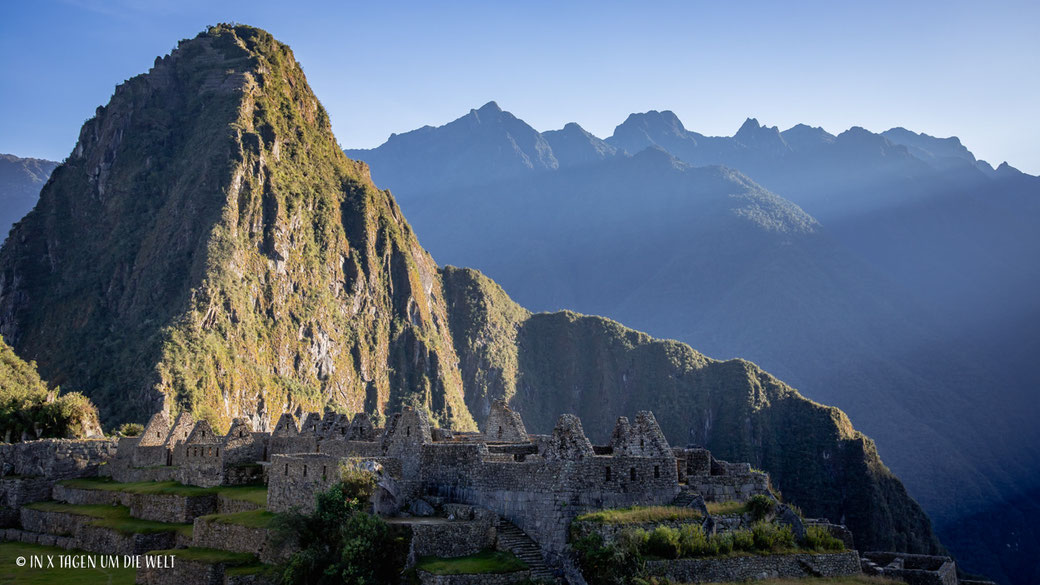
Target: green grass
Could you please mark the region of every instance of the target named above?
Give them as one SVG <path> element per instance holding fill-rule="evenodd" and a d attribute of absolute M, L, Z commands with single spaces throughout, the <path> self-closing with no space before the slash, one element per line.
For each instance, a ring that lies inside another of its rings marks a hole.
<path fill-rule="evenodd" d="M 177 495 L 189 497 L 196 496 L 217 495 L 233 499 L 251 502 L 262 507 L 266 505 L 267 487 L 262 484 L 255 484 L 239 486 L 223 486 L 208 488 L 184 485 L 175 481 L 147 482 L 132 482 L 122 483 L 113 481 L 107 478 L 82 478 L 66 480 L 59 483 L 63 486 L 76 489 L 110 491 L 144 494 Z"/>
<path fill-rule="evenodd" d="M 175 531 L 189 538 L 192 534 L 192 524 L 168 523 L 139 519 L 131 517 L 129 509 L 123 506 L 99 505 L 75 505 L 49 501 L 27 504 L 26 508 L 47 512 L 64 513 L 91 517 L 96 519 L 90 524 L 102 527 L 113 529 L 123 534 L 151 534 Z"/>
<path fill-rule="evenodd" d="M 735 501 L 727 501 L 725 502 L 707 502 L 706 505 L 709 514 L 713 516 L 726 516 L 741 515 L 747 512 L 747 506 L 745 502 Z"/>
<path fill-rule="evenodd" d="M 275 517 L 275 514 L 262 509 L 253 510 L 226 514 L 213 514 L 200 517 L 203 521 L 227 524 L 232 524 L 256 528 L 265 528 L 269 526 L 271 522 Z"/>
<path fill-rule="evenodd" d="M 634 506 L 628 508 L 610 509 L 587 513 L 577 517 L 576 521 L 581 521 L 608 524 L 632 524 L 690 520 L 691 521 L 699 521 L 704 518 L 699 511 L 694 509 L 672 506 Z"/>
<path fill-rule="evenodd" d="M 507 573 L 526 569 L 527 565 L 511 553 L 499 551 L 483 551 L 476 554 L 464 557 L 450 558 L 424 557 L 417 563 L 415 568 L 439 575 L 474 574 Z"/>
<path fill-rule="evenodd" d="M 76 550 L 68 550 L 52 547 L 16 542 L 0 542 L 0 585 L 94 585 L 98 584 L 115 585 L 134 585 L 137 572 L 133 568 L 91 569 L 30 568 L 27 564 L 19 568 L 14 560 L 20 557 L 30 557 L 34 555 L 60 555 L 91 554 Z"/>

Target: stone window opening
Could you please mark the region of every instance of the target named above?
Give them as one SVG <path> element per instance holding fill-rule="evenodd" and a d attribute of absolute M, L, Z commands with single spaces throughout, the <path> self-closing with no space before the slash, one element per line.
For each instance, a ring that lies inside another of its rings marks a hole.
<path fill-rule="evenodd" d="M 156 431 L 155 434 L 156 437 L 158 438 L 160 435 L 159 431 Z"/>
<path fill-rule="evenodd" d="M 610 482 L 612 478 L 612 471 L 610 466 L 605 467 L 605 482 Z"/>
<path fill-rule="evenodd" d="M 190 448 L 186 448 L 186 457 L 188 457 L 190 456 L 191 448 L 189 447 Z"/>
<path fill-rule="evenodd" d="M 303 468 L 303 477 L 307 477 L 307 465 L 304 465 Z"/>
<path fill-rule="evenodd" d="M 195 447 L 193 449 L 193 456 L 198 456 L 198 449 L 199 448 Z"/>
<path fill-rule="evenodd" d="M 645 447 L 645 443 L 643 438 L 640 438 L 640 447 L 641 449 Z"/>
<path fill-rule="evenodd" d="M 239 435 L 239 437 L 244 437 L 244 430 L 240 430 Z"/>
<path fill-rule="evenodd" d="M 406 436 L 409 437 L 410 437 L 410 426 L 408 427 L 406 427 Z"/>
<path fill-rule="evenodd" d="M 205 436 L 205 431 L 200 431 L 200 436 L 204 438 Z"/>
<path fill-rule="evenodd" d="M 500 426 L 499 425 L 497 432 L 497 436 L 500 440 L 502 438 L 503 434 L 503 428 Z"/>
<path fill-rule="evenodd" d="M 215 448 L 215 456 L 218 456 L 219 458 L 219 447 Z"/>
<path fill-rule="evenodd" d="M 660 478 L 660 468 L 657 464 L 654 467 L 654 475 L 655 479 Z"/>
<path fill-rule="evenodd" d="M 631 467 L 630 472 L 630 480 L 634 482 L 637 478 L 636 473 L 636 469 Z"/>
<path fill-rule="evenodd" d="M 287 464 L 285 464 L 284 473 L 284 475 L 288 476 L 289 465 Z"/>
<path fill-rule="evenodd" d="M 323 465 L 322 472 L 322 477 L 324 480 L 327 476 L 327 466 L 325 465 Z"/>

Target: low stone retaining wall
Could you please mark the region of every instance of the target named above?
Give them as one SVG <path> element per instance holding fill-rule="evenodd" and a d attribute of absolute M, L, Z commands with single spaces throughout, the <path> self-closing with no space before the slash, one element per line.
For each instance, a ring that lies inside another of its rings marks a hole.
<path fill-rule="evenodd" d="M 50 499 L 54 480 L 41 477 L 24 477 L 20 478 L 0 478 L 0 507 L 5 507 L 13 509 L 17 509 L 28 503 Z"/>
<path fill-rule="evenodd" d="M 52 499 L 62 502 L 77 505 L 121 505 L 129 507 L 131 499 L 130 494 L 118 491 L 71 488 L 59 484 L 55 484 L 52 491 Z"/>
<path fill-rule="evenodd" d="M 421 585 L 510 585 L 526 581 L 531 578 L 531 573 L 528 569 L 509 573 L 487 574 L 436 575 L 419 569 L 418 574 Z"/>
<path fill-rule="evenodd" d="M 23 508 L 20 512 L 21 525 L 24 530 L 33 532 L 67 536 L 74 535 L 81 526 L 94 519 L 88 516 L 71 514 L 63 512 L 56 512 L 37 510 L 29 508 Z"/>
<path fill-rule="evenodd" d="M 910 585 L 958 585 L 956 565 L 951 557 L 885 552 L 867 552 L 863 554 L 862 567 L 865 573 L 900 580 Z"/>
<path fill-rule="evenodd" d="M 37 477 L 44 477 L 54 480 L 97 475 L 99 466 L 115 456 L 117 441 L 108 439 L 90 440 L 46 439 L 9 444 L 0 444 L 0 461 L 5 463 L 3 473 Z"/>
<path fill-rule="evenodd" d="M 226 514 L 255 510 L 261 507 L 260 505 L 244 500 L 231 498 L 220 494 L 217 501 L 217 513 Z"/>
<path fill-rule="evenodd" d="M 478 553 L 483 550 L 494 548 L 496 537 L 496 530 L 490 520 L 467 520 L 418 519 L 400 523 L 410 527 L 412 532 L 411 551 L 415 558 L 426 556 L 446 558 L 467 556 Z"/>
<path fill-rule="evenodd" d="M 120 483 L 172 481 L 179 480 L 179 467 L 175 466 L 141 467 L 133 467 L 129 459 L 112 460 L 99 468 L 98 475 L 111 478 Z"/>
<path fill-rule="evenodd" d="M 646 565 L 647 572 L 651 575 L 686 583 L 718 582 L 739 581 L 774 578 L 835 577 L 861 573 L 857 551 L 847 551 L 841 553 L 819 554 L 802 553 L 783 555 L 752 555 L 739 557 L 648 561 Z"/>
<path fill-rule="evenodd" d="M 0 540 L 15 542 L 22 542 L 38 544 L 46 546 L 53 546 L 67 550 L 74 548 L 75 543 L 73 538 L 46 534 L 42 534 L 15 528 L 8 529 L 0 529 Z"/>
<path fill-rule="evenodd" d="M 289 543 L 278 545 L 271 530 L 205 520 L 198 517 L 194 522 L 192 542 L 191 546 L 197 548 L 207 548 L 254 554 L 262 562 L 276 564 L 288 559 L 294 549 Z"/>
<path fill-rule="evenodd" d="M 85 524 L 77 530 L 74 536 L 76 547 L 92 552 L 108 554 L 142 554 L 149 551 L 174 548 L 177 543 L 177 533 L 172 531 L 152 534 L 124 534 L 109 528 Z"/>
<path fill-rule="evenodd" d="M 686 479 L 690 490 L 702 495 L 705 501 L 729 501 L 734 500 L 745 501 L 755 495 L 767 495 L 769 491 L 769 478 L 765 473 L 750 472 L 731 475 L 691 475 Z"/>
<path fill-rule="evenodd" d="M 683 525 L 693 524 L 704 527 L 704 521 L 690 520 L 676 521 L 618 524 L 578 521 L 572 522 L 571 526 L 573 537 L 580 538 L 595 533 L 601 536 L 605 544 L 613 543 L 622 532 L 629 530 L 636 530 L 641 529 L 651 533 L 657 526 L 664 526 L 679 530 Z"/>
<path fill-rule="evenodd" d="M 214 564 L 188 560 L 175 559 L 173 568 L 155 568 L 141 567 L 137 569 L 135 582 L 139 585 L 223 585 L 225 568 L 223 564 Z"/>
<path fill-rule="evenodd" d="M 170 494 L 133 494 L 130 500 L 130 513 L 132 517 L 154 521 L 176 523 L 185 523 L 194 521 L 199 516 L 216 513 L 217 509 L 217 498 L 215 494 L 196 496 L 186 496 Z"/>

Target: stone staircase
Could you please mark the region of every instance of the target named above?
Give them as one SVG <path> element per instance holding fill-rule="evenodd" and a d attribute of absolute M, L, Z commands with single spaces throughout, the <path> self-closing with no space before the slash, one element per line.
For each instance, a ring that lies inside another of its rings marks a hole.
<path fill-rule="evenodd" d="M 531 538 L 515 525 L 504 519 L 499 519 L 496 525 L 498 537 L 498 549 L 511 552 L 528 566 L 531 572 L 531 579 L 535 581 L 545 581 L 555 583 L 559 582 L 552 570 L 546 564 L 540 548 Z"/>

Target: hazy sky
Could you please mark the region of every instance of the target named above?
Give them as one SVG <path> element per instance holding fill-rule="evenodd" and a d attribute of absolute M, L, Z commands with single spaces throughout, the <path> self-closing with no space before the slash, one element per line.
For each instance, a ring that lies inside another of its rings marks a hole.
<path fill-rule="evenodd" d="M 939 136 L 957 135 L 977 156 L 996 164 L 1004 160 L 1027 172 L 1040 173 L 1040 2 L 925 2 L 645 2 L 637 8 L 633 2 L 442 2 L 292 2 L 176 0 L 36 0 L 4 3 L 0 17 L 0 152 L 62 160 L 73 149 L 81 123 L 110 98 L 114 85 L 149 68 L 156 57 L 215 22 L 232 21 L 263 27 L 292 47 L 319 98 L 330 112 L 337 137 L 344 147 L 374 147 L 391 133 L 443 124 L 492 99 L 539 130 L 556 129 L 573 120 L 603 138 L 632 111 L 673 109 L 688 128 L 711 135 L 732 135 L 747 116 L 784 129 L 802 121 L 837 133 L 857 124 L 878 132 L 897 125 Z"/>

